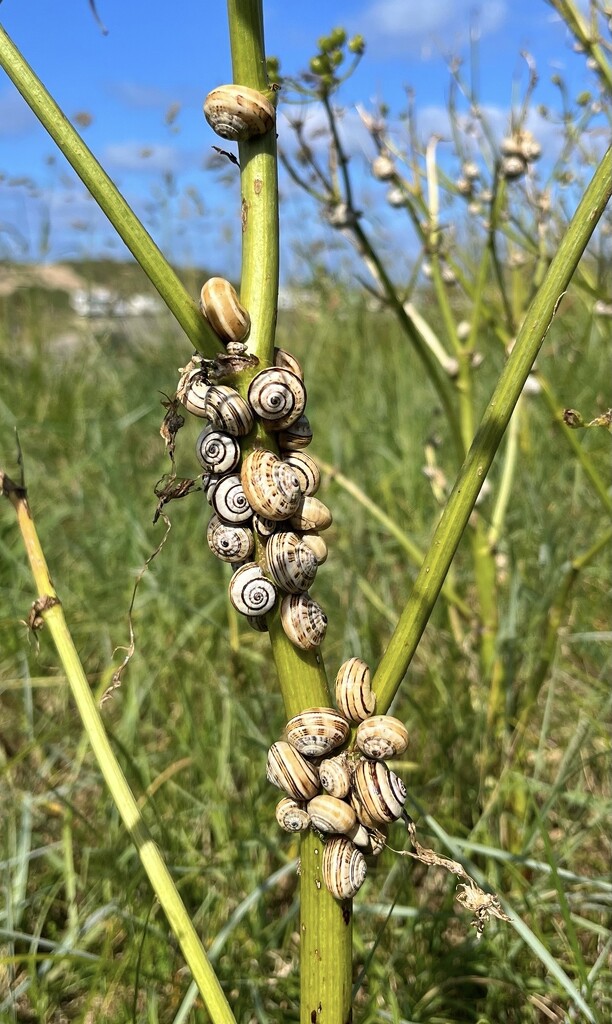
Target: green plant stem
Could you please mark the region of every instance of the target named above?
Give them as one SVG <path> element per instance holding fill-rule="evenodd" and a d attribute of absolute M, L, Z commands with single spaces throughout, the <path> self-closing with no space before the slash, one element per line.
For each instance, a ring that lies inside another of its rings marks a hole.
<path fill-rule="evenodd" d="M 429 618 L 480 490 L 526 380 L 548 330 L 559 300 L 566 288 L 594 229 L 612 193 L 612 149 L 608 149 L 599 165 L 574 215 L 552 261 L 545 278 L 526 315 L 515 345 L 497 384 L 439 523 L 407 603 L 374 678 L 373 684 L 378 696 L 378 707 L 381 713 L 387 710 L 410 663 Z"/>
<path fill-rule="evenodd" d="M 0 26 L 0 64 L 73 168 L 144 271 L 194 346 L 204 354 L 213 357 L 222 347 L 174 271 L 116 187 L 4 30 Z"/>
<path fill-rule="evenodd" d="M 300 1017 L 302 1024 L 345 1024 L 351 1014 L 352 937 L 352 901 L 341 903 L 333 898 L 321 881 L 321 841 L 310 833 L 302 838 L 300 886 L 301 902 L 300 935 L 301 982 Z M 275 134 L 272 130 L 264 136 L 239 144 L 243 228 L 241 300 L 251 315 L 250 349 L 264 365 L 272 364 L 277 310 L 279 262 L 278 190 Z M 330 698 L 323 661 L 318 651 L 300 651 L 285 637 L 277 609 L 268 619 L 270 639 L 286 713 L 289 718 L 308 706 L 329 706 Z M 228 0 L 228 14 L 234 79 L 236 83 L 267 92 L 261 0 Z"/>
<path fill-rule="evenodd" d="M 99 712 L 67 626 L 61 605 L 51 581 L 43 551 L 35 529 L 25 491 L 0 474 L 0 492 L 6 495 L 14 507 L 39 597 L 46 602 L 40 614 L 53 639 L 96 760 L 125 826 L 135 846 L 144 869 L 171 928 L 180 946 L 212 1020 L 217 1024 L 235 1024 L 235 1018 L 160 852 L 149 831 L 110 744 Z"/>

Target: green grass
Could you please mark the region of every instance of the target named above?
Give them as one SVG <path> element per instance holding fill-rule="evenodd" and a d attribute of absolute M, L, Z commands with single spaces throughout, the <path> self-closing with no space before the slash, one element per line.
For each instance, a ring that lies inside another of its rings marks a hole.
<path fill-rule="evenodd" d="M 139 586 L 134 616 L 136 651 L 120 690 L 103 711 L 113 745 L 218 971 L 239 1022 L 298 1020 L 297 882 L 293 868 L 259 895 L 257 889 L 298 855 L 297 841 L 279 834 L 274 819 L 275 794 L 265 781 L 265 751 L 285 723 L 266 639 L 233 616 L 225 597 L 229 572 L 209 554 L 205 540 L 207 506 L 199 493 L 167 506 L 173 530 Z M 519 917 L 581 994 L 598 1024 L 610 1016 L 609 745 L 609 551 L 584 570 L 574 588 L 551 670 L 529 711 L 521 742 L 499 746 L 492 771 L 481 772 L 487 697 L 480 684 L 474 622 L 461 620 L 457 634 L 442 601 L 433 615 L 394 708 L 412 732 L 408 756 L 398 769 L 408 785 L 422 841 L 445 852 L 433 832 L 435 821 Z M 12 511 L 6 502 L 0 514 L 1 655 L 0 854 L 5 911 L 0 922 L 0 1021 L 174 1021 L 190 980 L 91 757 L 48 636 L 29 636 L 23 623 L 35 596 Z M 14 426 L 18 427 L 33 514 L 75 641 L 94 691 L 103 692 L 128 640 L 127 611 L 136 575 L 165 532 L 162 521 L 153 527 L 154 483 L 168 468 L 158 430 L 163 415 L 160 392 L 171 393 L 191 350 L 166 318 L 126 336 L 114 328 L 95 337 L 84 324 L 80 345 L 56 346 L 53 336 L 66 311 L 47 317 L 41 295 L 1 307 L 0 465 L 16 478 Z M 492 923 L 479 944 L 453 899 L 453 879 L 386 850 L 356 900 L 355 978 L 367 967 L 354 1006 L 358 1021 L 529 1022 L 570 1019 L 573 1001 L 540 952 L 509 924 Z M 291 314 L 281 319 L 278 343 L 296 353 L 305 367 L 315 454 L 339 467 L 423 548 L 440 512 L 423 471 L 425 441 L 438 436 L 437 460 L 452 484 L 453 453 L 436 401 L 409 349 L 387 317 L 367 313 L 347 297 L 345 317 L 322 306 L 314 319 Z M 500 551 L 500 627 L 497 641 L 508 675 L 508 706 L 520 709 L 539 655 L 546 616 L 567 560 L 587 549 L 607 524 L 587 481 L 542 399 L 533 397 L 523 420 L 518 468 Z M 329 558 L 312 591 L 331 615 L 324 656 L 331 678 L 344 658 L 357 652 L 376 665 L 416 574 L 397 541 L 337 484 L 326 480 L 319 495 L 334 509 Z M 564 403 L 590 415 L 605 407 L 606 357 L 600 334 L 570 308 L 552 328 L 539 361 Z M 484 404 L 504 359 L 500 347 L 483 337 L 479 395 Z M 464 538 L 454 568 L 454 583 L 464 598 L 475 604 L 469 543 Z M 192 420 L 179 435 L 178 475 L 198 474 L 192 445 L 201 425 Z M 603 430 L 578 435 L 606 476 L 608 439 Z M 391 845 L 406 846 L 402 829 L 394 827 Z M 185 1020 L 205 1021 L 197 1002 Z M 486 521 L 495 493 L 479 509 Z M 230 921 L 224 941 L 213 942 Z"/>

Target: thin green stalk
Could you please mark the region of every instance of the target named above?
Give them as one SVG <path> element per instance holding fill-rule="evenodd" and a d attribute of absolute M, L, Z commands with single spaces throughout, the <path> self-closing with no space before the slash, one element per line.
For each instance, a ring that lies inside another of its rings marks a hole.
<path fill-rule="evenodd" d="M 0 63 L 21 94 L 83 182 L 146 274 L 194 346 L 204 354 L 213 357 L 221 348 L 218 340 L 202 316 L 195 302 L 188 293 L 170 265 L 109 177 L 5 32 L 0 26 Z"/>
<path fill-rule="evenodd" d="M 496 498 L 491 517 L 487 540 L 489 546 L 492 551 L 496 548 L 502 533 L 504 521 L 512 490 L 518 452 L 518 443 L 520 428 L 522 401 L 520 398 L 510 420 L 502 470 Z"/>
<path fill-rule="evenodd" d="M 515 345 L 497 384 L 439 523 L 407 603 L 374 678 L 374 684 L 381 713 L 388 708 L 410 663 L 429 618 L 482 485 L 496 453 L 510 418 L 550 325 L 560 298 L 564 292 L 612 193 L 612 147 L 602 159 L 574 215 L 552 261 L 545 278 L 526 315 Z"/>

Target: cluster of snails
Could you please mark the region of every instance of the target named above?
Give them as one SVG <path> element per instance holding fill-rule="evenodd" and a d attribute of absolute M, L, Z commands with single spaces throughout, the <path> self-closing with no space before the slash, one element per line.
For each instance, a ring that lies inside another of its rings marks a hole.
<path fill-rule="evenodd" d="M 526 172 L 528 165 L 539 159 L 541 152 L 541 145 L 528 130 L 523 130 L 502 139 L 500 147 L 502 155 L 500 170 L 502 176 L 508 180 L 514 180 L 521 177 Z"/>
<path fill-rule="evenodd" d="M 386 766 L 385 759 L 403 754 L 408 744 L 408 733 L 402 722 L 389 715 L 374 715 L 376 698 L 371 689 L 370 669 L 361 659 L 353 657 L 342 665 L 336 677 L 335 690 L 337 709 L 318 707 L 307 709 L 288 721 L 282 739 L 271 745 L 267 760 L 267 779 L 286 794 L 276 806 L 277 823 L 286 831 L 296 833 L 311 828 L 325 836 L 321 867 L 323 882 L 336 899 L 352 898 L 364 882 L 368 870 L 364 854 L 378 855 L 386 843 L 386 825 L 403 816 L 407 793 L 402 780 Z M 355 750 L 334 752 L 347 741 L 351 725 L 356 726 Z"/>

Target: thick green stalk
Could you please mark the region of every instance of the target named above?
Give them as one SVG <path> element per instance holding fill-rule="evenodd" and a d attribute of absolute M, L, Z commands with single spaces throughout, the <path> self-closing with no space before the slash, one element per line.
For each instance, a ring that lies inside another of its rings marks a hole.
<path fill-rule="evenodd" d="M 352 941 L 352 907 L 350 901 L 340 902 L 333 898 L 321 881 L 321 842 L 310 832 L 302 839 L 300 884 L 301 902 L 300 938 L 301 976 L 301 999 L 300 1018 L 303 1024 L 344 1024 L 351 1016 Z M 278 300 L 279 245 L 276 138 L 274 131 L 240 144 L 243 240 L 241 300 L 251 315 L 250 348 L 263 365 L 272 364 Z M 269 618 L 270 640 L 287 716 L 291 716 L 309 706 L 329 705 L 330 699 L 324 665 L 318 651 L 300 652 L 285 636 L 276 610 Z M 261 0 L 227 0 L 234 81 L 267 93 Z"/>
<path fill-rule="evenodd" d="M 512 351 L 497 384 L 439 523 L 405 608 L 376 673 L 373 684 L 378 696 L 378 707 L 382 713 L 388 708 L 410 663 L 429 618 L 482 485 L 498 448 L 511 415 L 555 313 L 558 302 L 568 285 L 575 269 L 612 192 L 612 149 L 608 149 L 597 169 L 571 221 L 543 282 L 528 311 Z"/>
<path fill-rule="evenodd" d="M 0 26 L 0 63 L 21 94 L 83 182 L 142 268 L 194 346 L 204 354 L 213 357 L 221 348 L 217 339 L 170 265 L 111 180 L 5 32 Z"/>

